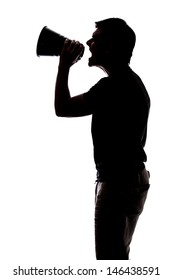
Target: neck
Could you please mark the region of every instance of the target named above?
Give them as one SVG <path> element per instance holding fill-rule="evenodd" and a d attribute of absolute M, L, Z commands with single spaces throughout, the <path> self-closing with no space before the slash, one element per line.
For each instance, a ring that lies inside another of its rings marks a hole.
<path fill-rule="evenodd" d="M 119 64 L 115 65 L 110 65 L 104 66 L 100 66 L 101 69 L 108 74 L 108 76 L 112 75 L 112 74 L 116 75 L 114 74 L 120 74 L 122 72 L 126 71 L 130 68 L 128 64 Z"/>

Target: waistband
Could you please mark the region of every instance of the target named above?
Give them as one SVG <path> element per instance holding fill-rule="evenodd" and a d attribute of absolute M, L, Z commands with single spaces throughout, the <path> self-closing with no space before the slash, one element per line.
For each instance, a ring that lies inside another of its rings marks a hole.
<path fill-rule="evenodd" d="M 123 171 L 120 171 L 115 169 L 113 174 L 113 171 L 108 177 L 108 174 L 104 174 L 104 177 L 102 172 L 100 174 L 98 170 L 97 172 L 96 182 L 115 182 L 135 184 L 143 184 L 141 185 L 149 184 L 150 173 L 146 169 L 144 164 L 144 166 L 142 170 L 137 170 L 127 169 Z"/>
<path fill-rule="evenodd" d="M 111 181 L 117 179 L 118 177 L 122 179 L 122 178 L 126 173 L 126 176 L 130 176 L 135 175 L 138 173 L 139 173 L 145 169 L 145 165 L 144 162 L 140 162 L 136 163 L 132 162 L 130 163 L 118 164 L 112 167 L 112 166 L 105 167 L 103 164 L 97 165 L 96 166 L 97 173 L 96 176 L 96 180 L 99 181 Z"/>

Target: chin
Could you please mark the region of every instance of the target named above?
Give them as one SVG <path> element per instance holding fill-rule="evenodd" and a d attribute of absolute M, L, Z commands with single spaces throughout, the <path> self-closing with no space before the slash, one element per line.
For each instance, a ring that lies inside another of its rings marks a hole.
<path fill-rule="evenodd" d="M 94 57 L 90 57 L 88 61 L 88 66 L 92 67 L 90 66 L 96 66 L 96 64 L 93 58 Z"/>

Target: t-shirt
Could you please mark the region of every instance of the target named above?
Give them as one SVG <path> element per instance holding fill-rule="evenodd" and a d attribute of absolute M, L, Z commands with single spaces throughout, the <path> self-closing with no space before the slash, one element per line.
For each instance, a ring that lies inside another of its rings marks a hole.
<path fill-rule="evenodd" d="M 94 151 L 94 159 L 97 171 L 98 179 L 105 180 L 111 179 L 115 176 L 131 170 L 138 171 L 144 168 L 147 157 L 144 148 L 146 142 L 147 132 L 147 125 L 150 106 L 150 99 L 146 89 L 142 81 L 137 74 L 132 71 L 130 67 L 118 73 L 103 78 L 91 88 L 88 92 L 84 93 L 84 98 L 92 110 L 92 125 L 91 127 Z"/>

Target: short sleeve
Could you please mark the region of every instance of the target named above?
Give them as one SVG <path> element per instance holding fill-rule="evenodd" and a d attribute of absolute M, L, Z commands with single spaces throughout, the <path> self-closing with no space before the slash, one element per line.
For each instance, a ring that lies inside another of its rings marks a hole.
<path fill-rule="evenodd" d="M 107 78 L 103 78 L 99 80 L 95 85 L 90 88 L 88 92 L 84 93 L 84 95 L 83 95 L 85 100 L 87 104 L 91 109 L 93 111 L 95 110 L 99 103 L 105 91 L 105 83 Z"/>

